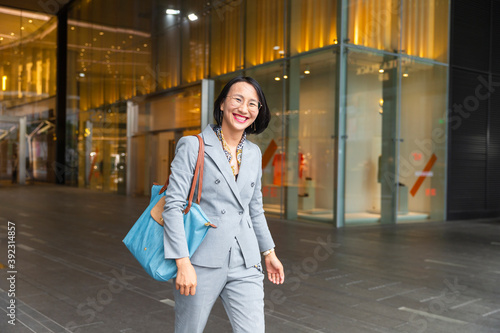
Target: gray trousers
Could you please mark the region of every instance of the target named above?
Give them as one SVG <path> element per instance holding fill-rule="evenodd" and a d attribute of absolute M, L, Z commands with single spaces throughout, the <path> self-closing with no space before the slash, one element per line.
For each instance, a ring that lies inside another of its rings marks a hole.
<path fill-rule="evenodd" d="M 234 333 L 265 333 L 264 312 L 264 301 L 263 280 L 264 276 L 259 267 L 246 268 L 240 248 L 236 240 L 230 250 L 226 264 L 220 268 L 209 268 L 193 265 L 197 274 L 197 283 L 196 294 L 192 296 L 181 295 L 174 285 L 175 311 L 175 333 L 202 333 L 204 329 L 213 306 L 216 300 L 220 296 L 232 326 Z"/>

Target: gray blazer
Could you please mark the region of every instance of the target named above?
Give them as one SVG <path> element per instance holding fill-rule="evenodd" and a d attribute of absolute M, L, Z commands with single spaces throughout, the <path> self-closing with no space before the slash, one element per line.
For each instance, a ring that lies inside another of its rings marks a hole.
<path fill-rule="evenodd" d="M 236 238 L 241 248 L 245 262 L 246 267 L 250 267 L 259 263 L 261 259 L 260 252 L 273 248 L 274 244 L 264 213 L 261 188 L 262 164 L 262 156 L 259 147 L 248 140 L 244 143 L 241 164 L 237 181 L 235 181 L 232 171 L 219 140 L 209 124 L 201 134 L 205 144 L 203 184 L 200 206 L 211 221 L 218 228 L 210 228 L 205 239 L 190 259 L 193 264 L 206 267 L 221 267 L 226 259 L 230 248 Z M 171 166 L 171 173 L 167 190 L 163 215 L 164 223 L 164 247 L 166 259 L 175 259 L 189 256 L 183 225 L 182 211 L 187 199 L 193 177 L 199 146 L 198 139 L 194 136 L 188 136 L 180 139 L 177 145 L 174 159 Z"/>

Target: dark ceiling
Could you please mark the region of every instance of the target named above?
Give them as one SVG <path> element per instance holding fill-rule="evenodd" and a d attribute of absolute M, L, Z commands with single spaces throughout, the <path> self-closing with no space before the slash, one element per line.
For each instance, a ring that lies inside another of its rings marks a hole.
<path fill-rule="evenodd" d="M 54 15 L 66 4 L 70 2 L 70 0 L 21 0 L 23 1 L 15 0 L 0 0 L 0 6 L 2 6 L 25 10 Z"/>

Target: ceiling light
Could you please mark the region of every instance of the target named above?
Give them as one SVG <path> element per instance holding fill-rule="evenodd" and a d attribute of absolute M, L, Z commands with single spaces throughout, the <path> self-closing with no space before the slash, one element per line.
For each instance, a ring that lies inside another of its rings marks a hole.
<path fill-rule="evenodd" d="M 278 76 L 277 75 L 274 79 L 276 80 L 274 81 L 280 81 L 280 77 Z"/>
<path fill-rule="evenodd" d="M 304 74 L 309 75 L 311 73 L 309 69 L 306 69 L 304 72 Z"/>
<path fill-rule="evenodd" d="M 284 79 L 288 79 L 288 76 L 286 75 L 283 76 Z"/>
<path fill-rule="evenodd" d="M 85 78 L 85 73 L 79 73 L 79 76 L 83 78 L 84 76 Z"/>
<path fill-rule="evenodd" d="M 13 32 L 9 35 L 14 36 L 15 34 Z"/>
<path fill-rule="evenodd" d="M 380 68 L 379 71 L 379 73 L 382 73 L 380 74 L 384 73 L 384 69 L 382 68 Z"/>
<path fill-rule="evenodd" d="M 22 26 L 21 29 L 22 30 L 26 29 Z"/>
<path fill-rule="evenodd" d="M 180 14 L 180 10 L 171 9 L 167 9 L 166 12 L 166 14 L 171 15 L 176 15 Z"/>
<path fill-rule="evenodd" d="M 188 15 L 188 19 L 191 21 L 195 21 L 198 20 L 198 16 L 193 13 L 192 13 Z"/>
<path fill-rule="evenodd" d="M 32 21 L 31 19 L 27 22 L 32 23 L 33 23 L 33 19 Z"/>
<path fill-rule="evenodd" d="M 105 32 L 101 31 L 99 33 L 100 36 L 104 35 L 104 33 Z"/>
<path fill-rule="evenodd" d="M 75 30 L 75 27 L 73 26 L 72 25 L 71 30 Z"/>

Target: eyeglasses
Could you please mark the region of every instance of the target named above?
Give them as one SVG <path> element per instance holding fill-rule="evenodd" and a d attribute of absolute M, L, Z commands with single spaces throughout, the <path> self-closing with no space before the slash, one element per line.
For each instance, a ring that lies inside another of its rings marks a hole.
<path fill-rule="evenodd" d="M 232 107 L 240 107 L 244 104 L 244 100 L 241 96 L 235 95 L 237 96 L 228 96 L 226 97 L 230 98 L 230 103 Z M 261 108 L 262 104 L 259 102 L 254 100 L 250 100 L 247 105 L 248 110 L 251 111 L 257 111 Z"/>

